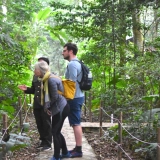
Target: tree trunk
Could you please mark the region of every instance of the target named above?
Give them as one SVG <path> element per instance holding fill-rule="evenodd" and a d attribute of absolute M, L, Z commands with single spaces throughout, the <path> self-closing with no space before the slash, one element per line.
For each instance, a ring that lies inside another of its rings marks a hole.
<path fill-rule="evenodd" d="M 158 34 L 158 30 L 159 20 L 160 18 L 158 16 L 158 12 L 157 14 L 158 9 L 155 9 L 154 12 L 154 35 L 153 39 L 154 39 L 158 36 L 157 32 Z M 160 7 L 160 1 L 158 0 L 156 2 L 156 6 L 157 8 Z"/>
<path fill-rule="evenodd" d="M 139 50 L 137 51 L 143 52 L 143 38 L 140 27 L 141 22 L 140 19 L 140 15 L 137 10 L 134 10 L 133 15 L 132 13 L 133 28 L 133 36 L 135 49 L 136 48 Z M 136 50 L 135 55 L 135 57 L 139 56 L 139 54 Z"/>

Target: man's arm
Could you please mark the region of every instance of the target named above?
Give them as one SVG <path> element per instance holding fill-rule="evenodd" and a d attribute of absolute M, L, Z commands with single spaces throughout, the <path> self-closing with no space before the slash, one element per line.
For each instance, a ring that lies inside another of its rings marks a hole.
<path fill-rule="evenodd" d="M 76 66 L 72 63 L 73 64 L 68 65 L 67 70 L 69 72 L 69 76 L 68 79 L 70 79 L 76 82 L 77 80 L 77 70 Z"/>
<path fill-rule="evenodd" d="M 27 94 L 34 94 L 35 92 L 34 82 L 32 80 L 32 86 L 31 87 L 27 87 L 25 91 L 23 91 Z"/>
<path fill-rule="evenodd" d="M 31 87 L 27 87 L 26 85 L 19 85 L 18 88 L 22 90 L 23 91 L 25 92 L 23 93 L 30 94 L 34 94 L 35 92 L 35 87 L 34 83 L 37 79 L 37 77 L 35 76 L 33 76 L 32 85 Z"/>
<path fill-rule="evenodd" d="M 25 86 L 27 85 L 19 85 L 18 88 L 23 91 L 25 92 L 23 93 L 30 94 L 34 94 L 34 89 L 35 91 L 34 86 L 32 81 L 32 86 L 30 87 Z"/>

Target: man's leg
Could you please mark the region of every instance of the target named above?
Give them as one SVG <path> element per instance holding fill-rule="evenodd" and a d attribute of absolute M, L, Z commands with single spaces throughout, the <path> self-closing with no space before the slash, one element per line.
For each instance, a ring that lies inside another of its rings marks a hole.
<path fill-rule="evenodd" d="M 71 126 L 73 127 L 76 144 L 76 147 L 72 150 L 70 152 L 72 156 L 71 156 L 72 158 L 77 157 L 82 157 L 82 128 L 80 124 L 81 122 L 81 109 L 84 99 L 84 97 L 79 97 L 81 98 L 76 98 L 70 101 L 68 101 L 68 102 L 70 106 L 70 113 L 68 117 L 69 117 L 69 121 Z"/>
<path fill-rule="evenodd" d="M 75 126 L 73 126 L 74 134 L 75 136 L 76 146 L 82 146 L 82 127 L 79 125 Z"/>
<path fill-rule="evenodd" d="M 43 142 L 44 138 L 44 134 L 42 124 L 43 122 L 41 116 L 41 109 L 34 109 L 33 111 L 36 122 L 37 127 L 40 137 L 39 139 L 42 141 L 41 144 Z"/>
<path fill-rule="evenodd" d="M 41 124 L 43 129 L 43 133 L 42 133 L 44 137 L 43 136 L 44 142 L 44 146 L 49 147 L 51 147 L 52 140 L 52 136 L 51 123 L 51 117 L 45 112 L 44 111 L 42 108 L 41 113 L 42 124 Z"/>

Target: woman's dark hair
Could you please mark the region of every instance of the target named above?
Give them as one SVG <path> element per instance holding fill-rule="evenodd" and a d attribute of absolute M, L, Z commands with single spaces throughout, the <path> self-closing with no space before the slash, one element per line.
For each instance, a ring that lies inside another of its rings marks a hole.
<path fill-rule="evenodd" d="M 45 61 L 49 66 L 49 59 L 45 57 L 41 57 L 37 59 L 39 60 L 37 61 L 41 60 Z"/>
<path fill-rule="evenodd" d="M 69 43 L 67 43 L 63 46 L 68 48 L 67 49 L 68 51 L 72 50 L 74 55 L 76 55 L 78 51 L 77 45 L 73 43 L 67 42 Z"/>

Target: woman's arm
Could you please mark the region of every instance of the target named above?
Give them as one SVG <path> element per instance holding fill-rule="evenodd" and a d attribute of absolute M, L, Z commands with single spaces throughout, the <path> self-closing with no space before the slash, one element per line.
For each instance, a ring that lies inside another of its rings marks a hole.
<path fill-rule="evenodd" d="M 58 92 L 57 83 L 54 78 L 49 78 L 48 83 L 48 88 L 51 102 L 51 104 L 55 103 L 58 97 Z"/>

